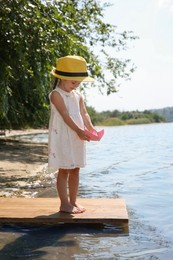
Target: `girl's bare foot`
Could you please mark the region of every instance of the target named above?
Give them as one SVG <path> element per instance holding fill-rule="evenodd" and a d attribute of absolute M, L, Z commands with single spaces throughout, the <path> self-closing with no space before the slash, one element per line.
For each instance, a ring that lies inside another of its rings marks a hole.
<path fill-rule="evenodd" d="M 63 206 L 60 207 L 60 212 L 72 214 L 79 214 L 83 212 L 80 208 L 77 207 L 70 204 Z"/>
<path fill-rule="evenodd" d="M 82 213 L 86 211 L 86 209 L 84 207 L 77 203 L 76 202 L 73 206 L 80 210 L 81 212 Z"/>

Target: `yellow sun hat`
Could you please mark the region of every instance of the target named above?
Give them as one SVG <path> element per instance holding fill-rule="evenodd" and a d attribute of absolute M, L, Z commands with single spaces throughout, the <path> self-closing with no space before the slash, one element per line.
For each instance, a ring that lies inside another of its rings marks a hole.
<path fill-rule="evenodd" d="M 56 68 L 54 67 L 52 71 L 51 70 L 52 75 L 58 78 L 67 80 L 71 80 L 87 82 L 93 82 L 94 80 L 93 78 L 88 75 L 87 68 L 87 64 L 85 59 L 79 56 L 71 55 L 67 55 L 69 56 L 62 57 L 58 59 L 57 60 L 56 64 Z"/>

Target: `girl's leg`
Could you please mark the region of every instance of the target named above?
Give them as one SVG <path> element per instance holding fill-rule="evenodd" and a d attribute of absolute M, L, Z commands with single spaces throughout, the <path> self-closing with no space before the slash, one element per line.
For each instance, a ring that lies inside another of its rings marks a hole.
<path fill-rule="evenodd" d="M 59 169 L 58 175 L 57 178 L 57 189 L 61 203 L 60 207 L 60 211 L 61 211 L 69 213 L 73 213 L 73 214 L 77 213 L 81 213 L 81 211 L 76 207 L 70 203 L 68 199 L 67 186 L 67 182 L 69 174 L 68 170 L 63 169 Z"/>
<path fill-rule="evenodd" d="M 59 169 L 58 175 L 57 178 L 57 190 L 59 195 L 60 201 L 61 199 L 61 204 L 64 205 L 68 204 L 68 200 L 67 187 L 68 171 L 69 170 Z"/>
<path fill-rule="evenodd" d="M 69 177 L 68 181 L 69 187 L 69 191 L 70 203 L 74 206 L 78 208 L 81 212 L 81 213 L 85 211 L 85 208 L 77 203 L 77 201 L 76 203 L 78 191 L 79 181 L 79 173 L 80 169 L 78 168 L 74 168 L 76 169 L 69 170 Z"/>

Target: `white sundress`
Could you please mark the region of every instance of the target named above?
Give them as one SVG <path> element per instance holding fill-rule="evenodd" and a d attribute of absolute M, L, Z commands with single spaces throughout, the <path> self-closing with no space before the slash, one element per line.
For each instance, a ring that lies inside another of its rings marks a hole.
<path fill-rule="evenodd" d="M 58 111 L 55 107 L 50 100 L 51 112 L 49 124 L 49 130 L 48 153 L 48 164 L 49 170 L 66 169 L 71 169 L 84 167 L 86 163 L 86 159 L 85 142 L 79 138 L 75 131 L 70 128 L 64 121 L 62 117 Z M 64 101 L 70 116 L 78 126 L 84 129 L 84 123 L 80 111 L 80 106 L 79 102 L 81 97 L 80 94 L 73 90 L 72 92 L 67 92 L 57 87 L 52 91 L 57 91 L 62 97 Z"/>

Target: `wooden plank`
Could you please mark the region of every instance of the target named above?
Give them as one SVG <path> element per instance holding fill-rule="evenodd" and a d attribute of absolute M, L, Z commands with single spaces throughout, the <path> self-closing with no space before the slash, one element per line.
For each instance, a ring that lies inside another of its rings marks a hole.
<path fill-rule="evenodd" d="M 125 201 L 122 199 L 96 198 L 79 198 L 78 203 L 82 205 L 86 208 L 86 212 L 79 214 L 70 214 L 59 212 L 59 203 L 60 203 L 58 198 L 0 198 L 0 223 L 52 223 L 56 224 L 61 223 L 100 223 L 119 224 L 128 223 L 128 216 Z"/>

